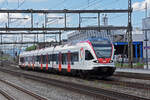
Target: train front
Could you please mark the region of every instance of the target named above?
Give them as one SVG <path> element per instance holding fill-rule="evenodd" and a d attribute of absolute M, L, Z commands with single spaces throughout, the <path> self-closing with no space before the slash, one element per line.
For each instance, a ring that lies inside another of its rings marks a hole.
<path fill-rule="evenodd" d="M 114 52 L 115 50 L 113 44 L 108 39 L 94 38 L 96 39 L 91 39 L 90 41 L 94 52 L 94 56 L 95 55 L 97 59 L 92 62 L 94 62 L 94 66 L 96 66 L 92 69 L 94 70 L 94 74 L 106 77 L 109 76 L 111 76 L 114 72 L 116 68 L 114 64 Z"/>

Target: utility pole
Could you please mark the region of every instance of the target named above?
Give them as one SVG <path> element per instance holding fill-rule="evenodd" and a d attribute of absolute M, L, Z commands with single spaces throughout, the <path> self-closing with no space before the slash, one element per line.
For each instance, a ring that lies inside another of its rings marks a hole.
<path fill-rule="evenodd" d="M 148 70 L 148 49 L 146 48 L 146 64 Z M 148 41 L 147 34 L 147 30 L 145 30 L 145 40 L 146 46 L 147 47 L 148 46 L 147 41 Z M 145 8 L 145 18 L 147 18 L 147 3 L 146 1 Z"/>
<path fill-rule="evenodd" d="M 132 38 L 132 5 L 131 7 L 132 3 L 131 0 L 128 0 L 128 11 L 129 9 L 128 14 L 128 55 L 129 65 L 132 69 L 133 65 L 133 51 Z"/>

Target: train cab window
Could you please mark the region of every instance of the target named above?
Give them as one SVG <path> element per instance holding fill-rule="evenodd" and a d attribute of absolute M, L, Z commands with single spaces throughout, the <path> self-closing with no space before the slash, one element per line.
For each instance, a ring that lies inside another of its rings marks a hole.
<path fill-rule="evenodd" d="M 94 59 L 94 58 L 90 52 L 91 51 L 85 50 L 85 60 L 90 60 Z"/>

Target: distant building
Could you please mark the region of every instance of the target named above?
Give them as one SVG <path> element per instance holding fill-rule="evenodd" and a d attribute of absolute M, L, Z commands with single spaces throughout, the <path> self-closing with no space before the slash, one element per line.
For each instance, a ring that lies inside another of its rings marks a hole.
<path fill-rule="evenodd" d="M 145 31 L 143 31 L 144 35 L 144 36 L 143 42 L 144 40 L 143 46 L 144 52 L 144 57 L 146 57 L 146 49 L 147 49 L 148 55 L 148 60 L 150 63 L 150 30 L 147 31 L 147 46 L 146 48 L 146 41 L 145 42 L 144 39 L 145 41 L 146 39 L 146 36 Z M 142 28 L 145 29 L 150 29 L 150 17 L 146 17 L 148 18 L 144 18 L 142 21 Z"/>
<path fill-rule="evenodd" d="M 127 58 L 128 56 L 128 43 L 126 30 L 99 30 L 101 31 L 97 30 L 82 30 L 78 31 L 73 31 L 72 33 L 68 34 L 68 42 L 76 42 L 87 39 L 91 37 L 104 38 L 106 38 L 112 41 L 114 44 L 116 50 L 115 54 L 118 55 L 122 55 L 124 53 Z M 142 58 L 145 58 L 145 55 L 143 55 L 145 52 L 143 47 L 144 43 L 144 39 L 145 39 L 144 35 L 141 29 L 135 28 L 132 33 L 133 33 L 132 40 L 133 38 L 133 57 L 135 58 L 134 61 L 145 60 Z M 103 25 L 101 26 L 111 26 L 109 25 L 108 24 L 108 20 L 107 16 L 104 16 L 103 19 Z"/>
<path fill-rule="evenodd" d="M 90 37 L 105 38 L 106 38 L 112 41 L 126 41 L 125 39 L 126 31 L 124 30 L 81 30 L 79 31 L 73 31 L 72 33 L 68 34 L 68 42 L 74 42 L 87 39 Z M 100 26 L 102 27 L 109 26 L 113 27 L 112 25 L 108 25 L 108 18 L 106 14 L 104 16 L 103 14 L 102 22 L 104 24 Z"/>

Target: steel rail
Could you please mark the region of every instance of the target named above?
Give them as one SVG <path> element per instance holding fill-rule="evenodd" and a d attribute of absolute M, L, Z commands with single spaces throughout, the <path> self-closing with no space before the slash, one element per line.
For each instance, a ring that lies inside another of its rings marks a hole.
<path fill-rule="evenodd" d="M 16 100 L 14 97 L 9 94 L 4 90 L 0 88 L 0 94 L 1 94 L 6 98 L 9 100 Z"/>
<path fill-rule="evenodd" d="M 10 82 L 0 79 L 0 81 L 4 83 L 17 89 L 35 98 L 39 100 L 48 100 L 48 99 L 41 96 L 30 91 L 21 87 L 14 84 L 15 83 Z M 12 100 L 13 100 L 13 99 L 12 98 Z"/>
<path fill-rule="evenodd" d="M 136 79 L 149 80 L 150 80 L 150 75 L 148 74 L 143 74 L 137 73 L 139 74 L 135 73 L 132 73 L 122 72 L 118 72 L 116 73 L 112 76 L 119 77 L 132 78 Z"/>
<path fill-rule="evenodd" d="M 132 82 L 118 81 L 117 80 L 111 81 L 105 81 L 101 80 L 98 82 L 106 84 L 118 85 L 128 87 L 135 88 L 139 89 L 150 90 L 150 85 L 148 84 L 136 83 Z"/>
<path fill-rule="evenodd" d="M 33 80 L 38 81 L 49 84 L 60 87 L 66 89 L 67 89 L 80 93 L 93 96 L 98 98 L 102 98 L 104 100 L 149 100 L 148 98 L 140 97 L 124 93 L 122 93 L 110 90 L 106 90 L 102 88 L 97 88 L 84 85 L 68 82 L 58 80 L 54 79 L 46 78 L 33 75 L 17 72 L 8 70 L 9 69 L 5 69 L 1 68 L 1 71 L 11 74 L 18 76 L 21 76 L 25 78 Z"/>

